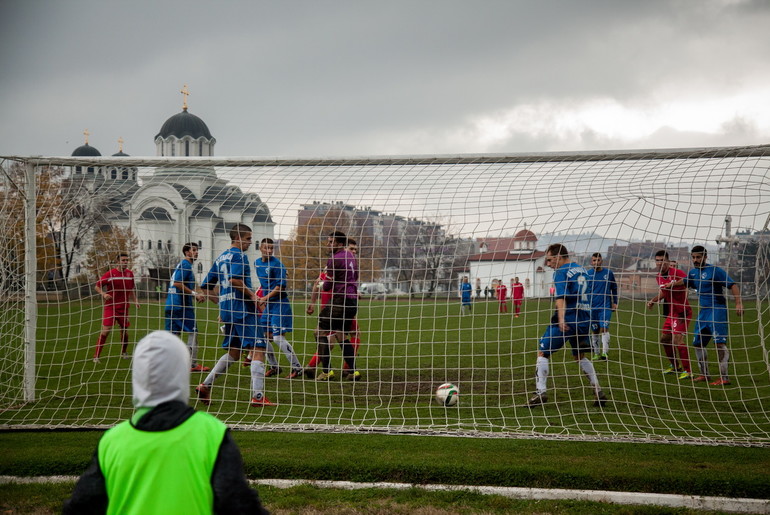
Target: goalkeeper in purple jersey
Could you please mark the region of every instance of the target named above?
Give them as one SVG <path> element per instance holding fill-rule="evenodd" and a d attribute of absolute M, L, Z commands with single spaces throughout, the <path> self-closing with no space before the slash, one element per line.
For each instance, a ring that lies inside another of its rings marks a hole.
<path fill-rule="evenodd" d="M 593 360 L 607 360 L 610 343 L 609 325 L 613 314 L 617 309 L 618 303 L 618 286 L 613 272 L 603 267 L 603 256 L 599 253 L 593 253 L 591 261 L 592 268 L 587 272 L 591 305 L 591 345 L 593 353 Z"/>
<path fill-rule="evenodd" d="M 692 248 L 691 255 L 693 266 L 685 279 L 679 279 L 661 287 L 671 289 L 683 284 L 689 288 L 695 289 L 698 293 L 700 307 L 695 328 L 693 343 L 701 374 L 692 380 L 696 382 L 706 382 L 710 380 L 706 347 L 710 340 L 714 339 L 719 361 L 720 379 L 709 384 L 716 386 L 729 385 L 729 351 L 727 346 L 728 328 L 728 309 L 724 290 L 729 289 L 734 298 L 736 315 L 743 316 L 743 305 L 738 284 L 721 268 L 707 263 L 707 249 L 699 245 Z"/>
<path fill-rule="evenodd" d="M 358 306 L 358 264 L 355 255 L 347 249 L 348 239 L 344 233 L 336 231 L 329 235 L 327 243 L 333 255 L 326 263 L 327 278 L 321 289 L 332 294 L 331 302 L 323 307 L 319 315 L 318 338 L 318 353 L 323 372 L 315 378 L 319 381 L 327 381 L 334 378 L 334 372 L 330 370 L 330 348 L 335 343 L 339 343 L 342 349 L 344 360 L 348 366 L 348 380 L 358 381 L 362 375 L 355 369 L 355 345 L 344 338 L 345 333 L 351 332 L 353 322 L 356 318 Z"/>
<path fill-rule="evenodd" d="M 524 406 L 531 408 L 542 405 L 548 400 L 547 391 L 547 380 L 549 373 L 550 356 L 566 344 L 570 343 L 572 355 L 588 378 L 595 397 L 594 406 L 603 407 L 607 400 L 600 386 L 592 361 L 585 356 L 591 350 L 588 341 L 590 327 L 590 301 L 588 293 L 588 282 L 586 270 L 581 266 L 571 261 L 568 250 L 561 243 L 548 246 L 545 257 L 546 265 L 554 269 L 555 303 L 556 310 L 551 319 L 551 323 L 539 341 L 536 365 L 536 392 Z"/>

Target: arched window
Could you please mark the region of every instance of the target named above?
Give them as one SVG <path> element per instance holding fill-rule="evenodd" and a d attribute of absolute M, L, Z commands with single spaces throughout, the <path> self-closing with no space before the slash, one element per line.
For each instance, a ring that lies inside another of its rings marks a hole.
<path fill-rule="evenodd" d="M 148 240 L 147 250 L 148 248 L 148 250 L 152 250 L 152 240 Z"/>
<path fill-rule="evenodd" d="M 203 249 L 202 241 L 200 239 L 198 242 L 198 246 L 199 250 L 202 249 Z"/>
<path fill-rule="evenodd" d="M 198 155 L 201 156 L 203 155 L 203 140 L 199 141 Z"/>
<path fill-rule="evenodd" d="M 122 175 L 122 179 L 127 179 L 129 178 L 129 174 L 128 170 L 123 170 Z"/>
<path fill-rule="evenodd" d="M 175 156 L 176 154 L 176 147 L 175 142 L 172 141 L 171 144 L 171 156 Z"/>
<path fill-rule="evenodd" d="M 185 156 L 189 156 L 190 154 L 190 144 L 189 140 L 186 140 L 185 143 Z"/>
<path fill-rule="evenodd" d="M 157 248 L 158 250 L 162 250 L 163 249 L 163 245 L 162 240 L 158 240 L 157 243 Z"/>
<path fill-rule="evenodd" d="M 144 248 L 144 240 L 140 240 L 140 250 L 143 250 Z"/>
<path fill-rule="evenodd" d="M 111 179 L 113 179 L 113 180 L 117 178 L 117 170 L 113 169 L 111 171 Z"/>

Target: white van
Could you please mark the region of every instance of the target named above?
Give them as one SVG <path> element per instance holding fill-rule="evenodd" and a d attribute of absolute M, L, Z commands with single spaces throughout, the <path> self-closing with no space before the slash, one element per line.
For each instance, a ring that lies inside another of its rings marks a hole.
<path fill-rule="evenodd" d="M 389 292 L 383 283 L 362 283 L 359 288 L 359 293 L 363 296 L 384 296 Z"/>

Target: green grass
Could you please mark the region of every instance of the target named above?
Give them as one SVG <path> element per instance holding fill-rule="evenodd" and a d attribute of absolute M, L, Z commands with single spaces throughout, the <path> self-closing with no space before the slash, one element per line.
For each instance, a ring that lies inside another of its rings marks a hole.
<path fill-rule="evenodd" d="M 665 362 L 658 340 L 661 319 L 657 313 L 646 311 L 643 303 L 624 300 L 612 326 L 613 337 L 611 361 L 596 364 L 601 382 L 611 401 L 605 409 L 593 408 L 591 391 L 567 350 L 554 355 L 549 382 L 551 403 L 541 409 L 531 410 L 520 407 L 534 388 L 533 371 L 537 341 L 547 324 L 552 308 L 546 300 L 527 302 L 523 318 L 496 314 L 496 302 L 476 302 L 472 316 L 461 317 L 458 301 L 363 301 L 359 316 L 364 335 L 359 364 L 366 381 L 321 383 L 305 380 L 267 379 L 267 396 L 280 404 L 276 409 L 249 409 L 249 369 L 234 367 L 216 383 L 209 411 L 236 428 L 308 427 L 471 434 L 481 432 L 563 437 L 724 442 L 766 444 L 770 441 L 770 375 L 763 352 L 757 306 L 747 301 L 745 318 L 731 320 L 732 386 L 723 389 L 683 382 L 660 374 Z M 5 392 L 0 394 L 0 425 L 109 426 L 131 415 L 130 362 L 118 358 L 117 334 L 113 334 L 101 365 L 90 361 L 100 324 L 99 303 L 41 304 L 38 319 L 38 402 L 22 403 L 20 349 L 0 346 L 0 375 Z M 222 353 L 214 305 L 198 310 L 203 362 L 211 366 Z M 295 304 L 295 330 L 289 338 L 304 363 L 314 351 L 312 329 L 317 318 L 304 316 L 303 304 Z M 162 305 L 148 302 L 133 318 L 132 332 L 137 336 L 162 326 Z M 461 387 L 460 406 L 448 410 L 431 402 L 434 388 L 447 380 Z M 335 349 L 333 365 L 340 366 L 339 351 Z M 713 374 L 717 373 L 711 346 Z"/>
<path fill-rule="evenodd" d="M 479 485 L 624 491 L 770 499 L 770 449 L 738 447 L 470 438 L 237 431 L 233 434 L 242 452 L 247 475 L 253 479 L 280 478 L 428 484 Z M 600 503 L 524 501 L 460 492 L 431 493 L 414 490 L 398 492 L 390 490 L 330 491 L 304 486 L 287 490 L 259 487 L 263 500 L 271 510 L 286 513 L 338 513 L 346 510 L 351 513 L 388 513 L 407 513 L 433 508 L 423 513 L 511 513 L 691 513 L 687 510 L 664 511 L 660 508 L 619 507 Z M 0 445 L 4 450 L 0 465 L 0 475 L 34 476 L 43 475 L 80 475 L 87 465 L 101 433 L 96 431 L 42 431 L 34 432 L 0 432 Z M 31 513 L 35 507 L 54 511 L 71 492 L 72 484 L 48 486 L 34 485 L 0 485 L 0 499 L 19 513 Z M 29 495 L 29 512 L 24 506 Z"/>

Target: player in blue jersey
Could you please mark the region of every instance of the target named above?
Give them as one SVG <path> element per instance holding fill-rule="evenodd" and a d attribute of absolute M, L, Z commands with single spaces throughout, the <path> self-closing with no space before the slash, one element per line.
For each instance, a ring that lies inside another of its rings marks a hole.
<path fill-rule="evenodd" d="M 208 372 L 209 368 L 197 363 L 198 341 L 198 333 L 195 316 L 194 301 L 203 302 L 206 296 L 196 292 L 196 281 L 193 269 L 193 264 L 198 256 L 199 249 L 197 243 L 185 243 L 182 249 L 184 257 L 176 267 L 171 277 L 165 305 L 165 329 L 180 337 L 182 332 L 188 333 L 188 346 L 191 356 L 191 372 Z"/>
<path fill-rule="evenodd" d="M 256 308 L 257 296 L 252 287 L 251 272 L 248 257 L 245 253 L 252 244 L 252 229 L 244 224 L 238 223 L 230 230 L 231 248 L 223 252 L 215 261 L 201 285 L 203 291 L 211 291 L 219 284 L 219 295 L 218 300 L 221 321 L 224 325 L 224 340 L 222 346 L 227 349 L 204 380 L 196 389 L 200 401 L 209 405 L 211 388 L 217 377 L 226 372 L 228 368 L 239 361 L 243 351 L 251 352 L 251 364 L 252 392 L 251 407 L 274 406 L 264 394 L 264 380 L 265 372 L 264 359 L 266 341 L 256 336 Z"/>
<path fill-rule="evenodd" d="M 260 284 L 262 296 L 258 298 L 258 306 L 262 311 L 258 322 L 260 326 L 259 332 L 267 339 L 277 343 L 291 364 L 291 373 L 286 377 L 292 379 L 302 377 L 303 369 L 291 345 L 285 335 L 293 330 L 293 315 L 287 291 L 287 272 L 280 260 L 273 255 L 274 249 L 274 240 L 265 237 L 260 243 L 261 257 L 255 261 L 256 274 Z M 267 359 L 272 367 L 266 373 L 266 378 L 281 372 L 271 344 L 268 340 L 266 351 Z"/>
<path fill-rule="evenodd" d="M 729 289 L 734 298 L 736 315 L 743 316 L 743 307 L 739 286 L 723 269 L 707 263 L 707 249 L 699 245 L 692 248 L 691 255 L 693 266 L 685 279 L 678 279 L 661 288 L 673 288 L 682 284 L 698 292 L 700 308 L 694 333 L 693 345 L 695 349 L 701 375 L 692 380 L 696 382 L 706 382 L 710 380 L 706 347 L 710 340 L 714 339 L 719 362 L 720 379 L 709 384 L 716 386 L 729 385 L 729 351 L 727 346 L 728 330 L 728 309 L 724 290 Z"/>
<path fill-rule="evenodd" d="M 593 353 L 593 360 L 607 360 L 610 342 L 609 324 L 613 313 L 617 310 L 618 300 L 618 289 L 614 274 L 611 270 L 603 268 L 603 256 L 599 253 L 593 253 L 591 260 L 592 269 L 588 270 L 589 292 L 591 303 L 591 345 Z"/>
<path fill-rule="evenodd" d="M 469 313 L 472 312 L 472 287 L 467 276 L 463 276 L 462 281 L 460 285 L 461 309 L 461 314 L 466 314 L 466 307 Z"/>
<path fill-rule="evenodd" d="M 589 340 L 590 322 L 590 301 L 588 289 L 588 278 L 586 270 L 576 263 L 571 262 L 568 250 L 561 244 L 552 244 L 547 248 L 545 259 L 547 265 L 554 270 L 553 280 L 555 291 L 555 304 L 556 310 L 552 317 L 551 322 L 539 342 L 536 366 L 536 392 L 525 405 L 530 408 L 544 404 L 547 400 L 547 380 L 549 372 L 550 355 L 563 347 L 566 343 L 570 344 L 573 356 L 587 377 L 592 388 L 596 406 L 604 406 L 607 400 L 600 386 L 592 361 L 585 356 L 590 351 Z"/>

